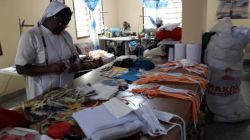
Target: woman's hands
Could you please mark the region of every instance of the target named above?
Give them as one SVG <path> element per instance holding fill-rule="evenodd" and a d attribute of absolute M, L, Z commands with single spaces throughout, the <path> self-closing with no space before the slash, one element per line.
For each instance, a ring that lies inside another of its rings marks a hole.
<path fill-rule="evenodd" d="M 71 64 L 69 65 L 69 69 L 68 72 L 78 72 L 80 69 L 80 65 L 76 63 Z"/>
<path fill-rule="evenodd" d="M 79 64 L 75 63 L 71 64 L 67 62 L 60 62 L 58 63 L 50 64 L 49 67 L 50 71 L 53 73 L 69 72 L 76 72 L 80 70 L 80 68 Z"/>
<path fill-rule="evenodd" d="M 96 60 L 88 61 L 80 64 L 80 69 L 83 70 L 94 69 L 99 67 L 103 65 L 103 61 L 101 57 L 100 59 Z"/>
<path fill-rule="evenodd" d="M 62 62 L 59 62 L 43 66 L 40 66 L 29 64 L 23 66 L 17 65 L 16 64 L 17 72 L 20 74 L 34 76 L 52 73 L 56 73 L 69 72 L 75 73 L 81 70 L 85 70 L 98 68 L 99 67 L 103 65 L 103 63 L 102 59 L 97 59 L 99 60 L 88 61 L 88 62 L 77 64 L 79 63 L 74 63 L 70 64 L 70 63 L 66 61 Z"/>
<path fill-rule="evenodd" d="M 57 62 L 59 63 L 50 64 L 48 67 L 48 68 L 51 73 L 59 73 L 64 72 L 67 67 L 66 67 L 65 63 L 61 62 Z"/>

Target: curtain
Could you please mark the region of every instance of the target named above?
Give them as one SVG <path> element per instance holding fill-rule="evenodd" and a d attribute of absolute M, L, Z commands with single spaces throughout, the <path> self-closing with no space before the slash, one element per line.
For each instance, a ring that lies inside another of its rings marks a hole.
<path fill-rule="evenodd" d="M 145 8 L 151 9 L 151 10 L 155 12 L 151 12 L 151 15 L 149 15 L 149 18 L 151 22 L 154 26 L 156 26 L 157 10 L 162 8 L 166 8 L 168 4 L 168 1 L 170 0 L 143 0 L 143 4 Z M 161 18 L 160 16 L 159 18 Z"/>
<path fill-rule="evenodd" d="M 93 43 L 95 47 L 95 49 L 100 49 L 99 41 L 98 36 L 98 34 L 96 32 L 96 23 L 94 17 L 93 11 L 94 11 L 96 6 L 98 5 L 96 4 L 100 4 L 100 0 L 84 0 L 84 1 L 91 12 L 91 23 L 89 27 L 90 29 L 90 38 Z"/>

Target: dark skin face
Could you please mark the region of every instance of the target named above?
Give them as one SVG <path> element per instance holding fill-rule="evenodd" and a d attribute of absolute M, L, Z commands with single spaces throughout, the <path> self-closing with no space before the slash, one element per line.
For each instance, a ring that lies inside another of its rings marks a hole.
<path fill-rule="evenodd" d="M 46 19 L 45 20 L 43 24 L 46 27 L 53 33 L 55 34 L 59 34 L 63 31 L 64 31 L 71 19 L 71 16 L 65 16 L 61 17 L 57 16 L 54 16 L 50 17 Z"/>
<path fill-rule="evenodd" d="M 124 29 L 128 29 L 129 27 L 128 23 L 127 22 L 123 22 L 123 27 Z"/>

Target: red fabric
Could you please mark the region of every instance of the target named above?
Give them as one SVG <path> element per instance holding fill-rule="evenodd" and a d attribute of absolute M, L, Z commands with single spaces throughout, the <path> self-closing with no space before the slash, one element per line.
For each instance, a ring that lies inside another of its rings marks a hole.
<path fill-rule="evenodd" d="M 71 125 L 67 122 L 58 122 L 60 123 L 51 124 L 53 125 L 49 126 L 48 131 L 48 136 L 49 136 L 54 139 L 59 139 L 63 138 L 63 136 L 69 132 L 71 127 Z"/>
<path fill-rule="evenodd" d="M 157 31 L 156 34 L 156 40 L 158 41 L 162 41 L 163 39 L 170 38 L 174 40 L 175 41 L 180 41 L 182 36 L 182 28 L 178 27 L 177 27 L 171 31 L 163 30 L 165 29 Z"/>
<path fill-rule="evenodd" d="M 21 124 L 26 121 L 25 117 L 21 114 L 14 110 L 8 110 L 0 107 L 0 130 L 8 127 L 12 127 L 17 126 Z"/>

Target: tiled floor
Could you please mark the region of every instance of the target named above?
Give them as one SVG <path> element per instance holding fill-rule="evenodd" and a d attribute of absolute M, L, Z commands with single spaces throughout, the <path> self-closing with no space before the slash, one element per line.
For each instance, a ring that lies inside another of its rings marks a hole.
<path fill-rule="evenodd" d="M 1 96 L 0 99 L 0 106 L 6 108 L 11 108 L 17 106 L 21 104 L 25 101 L 26 101 L 26 94 L 24 89 L 19 91 L 15 93 L 13 94 L 15 95 L 9 95 Z"/>

